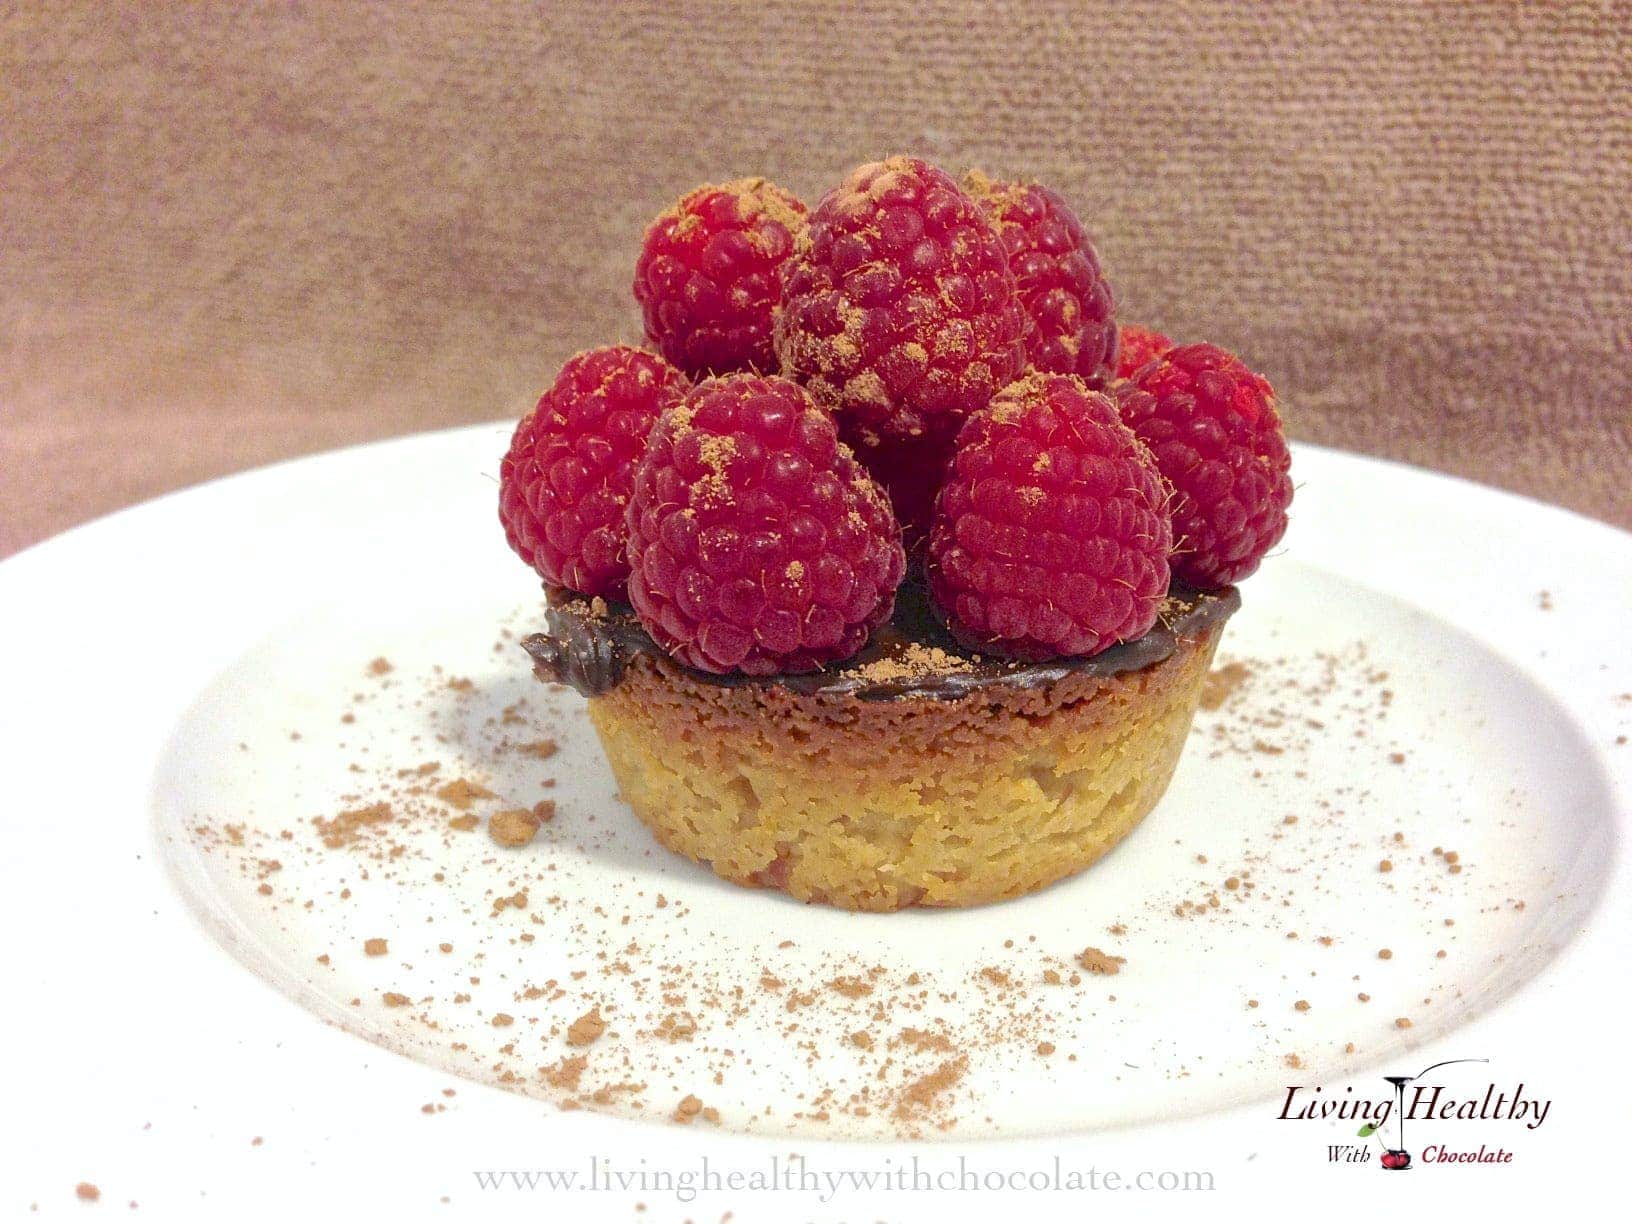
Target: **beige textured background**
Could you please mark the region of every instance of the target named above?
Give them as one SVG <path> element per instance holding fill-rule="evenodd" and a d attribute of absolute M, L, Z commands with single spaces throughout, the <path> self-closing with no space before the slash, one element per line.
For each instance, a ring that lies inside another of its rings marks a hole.
<path fill-rule="evenodd" d="M 1632 527 L 1632 6 L 1304 4 L 1300 6 L 949 4 L 672 5 L 467 3 L 166 5 L 80 2 L 0 7 L 0 555 L 151 493 L 275 458 L 440 425 L 517 415 L 571 350 L 639 334 L 627 281 L 645 220 L 695 182 L 762 172 L 812 199 L 852 163 L 898 150 L 1045 180 L 1076 200 L 1110 268 L 1127 318 L 1237 348 L 1280 388 L 1296 436 L 1395 456 L 1519 489 Z"/>

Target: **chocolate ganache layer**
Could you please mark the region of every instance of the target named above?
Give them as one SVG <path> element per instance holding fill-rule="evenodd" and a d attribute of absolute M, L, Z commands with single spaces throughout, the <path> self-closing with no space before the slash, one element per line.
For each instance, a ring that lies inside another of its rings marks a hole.
<path fill-rule="evenodd" d="M 798 693 L 879 701 L 912 698 L 955 700 L 995 686 L 1044 687 L 1073 674 L 1110 676 L 1147 667 L 1171 656 L 1181 638 L 1194 637 L 1233 614 L 1241 604 L 1234 586 L 1210 594 L 1174 588 L 1164 603 L 1155 627 L 1136 640 L 1120 643 L 1090 657 L 1026 662 L 978 654 L 958 644 L 936 617 L 921 586 L 909 581 L 899 590 L 894 615 L 855 657 L 821 671 L 767 676 L 719 675 L 689 669 L 669 658 L 649 636 L 629 607 L 546 587 L 548 633 L 530 635 L 522 642 L 541 678 L 567 684 L 589 698 L 616 686 L 630 660 L 641 653 L 665 661 L 701 681 L 727 686 L 778 685 Z"/>

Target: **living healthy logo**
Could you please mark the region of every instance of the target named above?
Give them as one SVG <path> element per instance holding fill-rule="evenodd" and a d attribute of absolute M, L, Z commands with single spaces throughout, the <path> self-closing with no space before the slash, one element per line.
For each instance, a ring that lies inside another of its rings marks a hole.
<path fill-rule="evenodd" d="M 1327 1095 L 1321 1086 L 1289 1086 L 1279 1116 L 1281 1120 L 1337 1120 L 1361 1122 L 1355 1138 L 1372 1142 L 1329 1144 L 1327 1150 L 1328 1162 L 1366 1164 L 1374 1160 L 1385 1171 L 1411 1170 L 1415 1162 L 1405 1134 L 1410 1121 L 1414 1139 L 1427 1124 L 1433 1139 L 1415 1158 L 1423 1164 L 1509 1164 L 1515 1156 L 1505 1145 L 1459 1143 L 1441 1138 L 1446 1132 L 1439 1124 L 1480 1122 L 1515 1123 L 1533 1131 L 1545 1122 L 1552 1105 L 1551 1099 L 1527 1094 L 1523 1081 L 1510 1090 L 1493 1083 L 1455 1087 L 1456 1075 L 1431 1075 L 1442 1068 L 1488 1063 L 1489 1059 L 1456 1059 L 1433 1064 L 1414 1075 L 1383 1075 L 1391 1090 L 1370 1098 L 1348 1086 L 1341 1097 Z"/>

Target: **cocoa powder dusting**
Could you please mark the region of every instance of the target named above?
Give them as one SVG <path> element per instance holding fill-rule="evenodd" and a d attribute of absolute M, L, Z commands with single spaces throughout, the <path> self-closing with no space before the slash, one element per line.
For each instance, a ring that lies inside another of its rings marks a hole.
<path fill-rule="evenodd" d="M 1193 1051 L 1154 1053 L 1141 1045 L 1139 1020 L 1171 986 L 1172 923 L 1226 923 L 1274 939 L 1283 973 L 1244 980 L 1228 1003 L 1250 1028 L 1262 1066 L 1330 1071 L 1384 1028 L 1407 1029 L 1435 1000 L 1420 986 L 1420 964 L 1455 963 L 1454 919 L 1433 914 L 1441 948 L 1395 955 L 1311 914 L 1315 898 L 1365 877 L 1381 895 L 1402 891 L 1422 903 L 1455 904 L 1466 857 L 1350 817 L 1341 856 L 1310 860 L 1301 843 L 1363 808 L 1365 795 L 1342 785 L 1303 788 L 1309 800 L 1268 811 L 1246 854 L 1226 839 L 1170 847 L 1174 883 L 1142 905 L 1093 914 L 1082 932 L 1109 932 L 1118 951 L 1066 945 L 1011 927 L 963 955 L 908 957 L 815 939 L 801 909 L 764 897 L 761 932 L 726 930 L 692 914 L 688 869 L 653 875 L 672 864 L 622 813 L 582 803 L 576 787 L 542 800 L 558 760 L 580 768 L 581 714 L 555 720 L 492 676 L 434 671 L 421 687 L 405 657 L 342 698 L 354 721 L 327 720 L 338 737 L 353 737 L 349 787 L 285 821 L 233 812 L 231 820 L 200 818 L 192 832 L 203 851 L 227 856 L 269 913 L 326 915 L 338 933 L 317 948 L 342 949 L 355 895 L 375 902 L 397 889 L 430 888 L 446 900 L 431 923 L 349 931 L 367 958 L 389 957 L 396 990 L 359 982 L 343 996 L 411 1043 L 433 1045 L 486 1081 L 578 1108 L 754 1130 L 915 1135 L 988 1123 L 988 1092 L 1020 1068 L 1056 1075 L 1094 1057 L 1079 1024 L 1115 1031 L 1126 1008 L 1128 1055 L 1107 1072 L 1132 1083 L 1148 1062 L 1178 1084 L 1211 1070 Z M 1360 652 L 1318 657 L 1313 681 L 1282 660 L 1225 660 L 1207 677 L 1188 757 L 1229 756 L 1274 779 L 1303 769 L 1311 746 L 1340 726 L 1393 777 L 1409 776 L 1419 758 L 1388 741 L 1389 679 Z M 864 665 L 866 680 L 901 681 L 969 665 L 932 647 L 913 647 Z M 416 713 L 392 760 L 362 747 L 365 727 L 382 724 L 388 699 Z M 560 887 L 579 862 L 610 851 L 622 874 L 589 901 Z M 1276 1046 L 1281 1031 L 1311 1034 L 1336 1013 L 1349 1026 L 1329 1048 Z M 726 938 L 754 949 L 736 966 L 697 954 L 698 941 Z M 364 958 L 323 953 L 306 959 L 318 981 L 334 980 Z M 768 1033 L 785 1052 L 786 1066 L 773 1070 L 755 1043 Z M 611 609 L 584 600 L 584 616 L 611 617 Z M 1501 896 L 1504 912 L 1521 913 L 1523 898 Z"/>

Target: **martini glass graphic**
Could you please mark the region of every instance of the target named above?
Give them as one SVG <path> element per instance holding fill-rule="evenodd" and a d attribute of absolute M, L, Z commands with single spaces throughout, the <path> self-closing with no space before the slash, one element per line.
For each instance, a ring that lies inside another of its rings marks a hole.
<path fill-rule="evenodd" d="M 1378 1163 L 1385 1169 L 1395 1171 L 1409 1170 L 1412 1166 L 1412 1158 L 1404 1143 L 1404 1125 L 1406 1116 L 1404 1090 L 1406 1084 L 1421 1078 L 1439 1067 L 1463 1063 L 1487 1063 L 1488 1058 L 1448 1060 L 1433 1064 L 1413 1076 L 1384 1076 L 1385 1081 L 1394 1085 L 1396 1095 L 1395 1112 L 1397 1119 L 1397 1147 L 1386 1148 Z"/>

